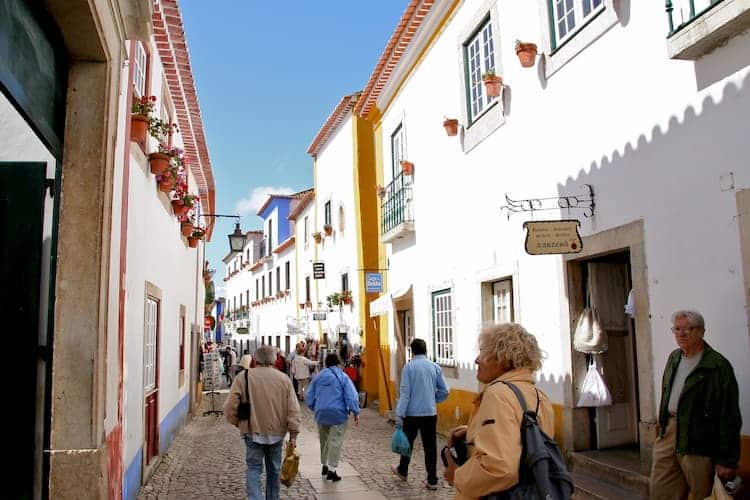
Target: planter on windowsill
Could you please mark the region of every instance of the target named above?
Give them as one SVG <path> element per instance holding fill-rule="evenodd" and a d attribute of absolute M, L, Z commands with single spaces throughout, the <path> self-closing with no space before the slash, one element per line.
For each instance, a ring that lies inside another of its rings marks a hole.
<path fill-rule="evenodd" d="M 414 163 L 406 160 L 403 160 L 400 162 L 403 174 L 409 176 L 413 175 L 414 165 Z"/>
<path fill-rule="evenodd" d="M 333 232 L 333 226 L 329 224 L 325 224 L 323 228 L 326 236 L 331 236 Z"/>
<path fill-rule="evenodd" d="M 142 145 L 145 144 L 146 137 L 149 127 L 149 118 L 144 115 L 131 115 L 131 141 L 135 142 Z"/>
<path fill-rule="evenodd" d="M 171 204 L 172 204 L 174 215 L 179 216 L 184 215 L 190 208 L 190 207 L 186 205 L 181 201 L 183 200 L 172 200 Z"/>
<path fill-rule="evenodd" d="M 503 81 L 502 77 L 492 74 L 485 74 L 482 78 L 485 85 L 485 89 L 489 97 L 498 97 L 502 90 L 503 85 Z"/>
<path fill-rule="evenodd" d="M 188 239 L 188 244 L 190 248 L 196 248 L 198 245 L 199 240 L 200 242 L 200 238 L 190 236 L 190 237 L 186 238 Z"/>
<path fill-rule="evenodd" d="M 192 235 L 194 227 L 192 223 L 188 222 L 183 222 L 181 225 L 181 234 L 186 237 L 190 237 Z"/>
<path fill-rule="evenodd" d="M 445 129 L 448 136 L 456 136 L 458 131 L 458 120 L 454 119 L 446 118 L 443 123 Z"/>
<path fill-rule="evenodd" d="M 316 232 L 312 235 L 316 243 L 319 244 L 322 242 L 322 233 L 318 232 Z"/>
<path fill-rule="evenodd" d="M 164 173 L 169 167 L 171 158 L 168 154 L 156 152 L 149 154 L 149 161 L 150 171 L 154 174 L 160 175 Z"/>

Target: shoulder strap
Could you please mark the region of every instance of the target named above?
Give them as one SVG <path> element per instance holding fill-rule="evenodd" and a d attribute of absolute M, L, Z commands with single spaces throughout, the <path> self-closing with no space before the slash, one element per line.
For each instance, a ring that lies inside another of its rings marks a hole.
<path fill-rule="evenodd" d="M 246 374 L 246 385 L 245 392 L 246 398 L 248 403 L 250 403 L 249 386 L 249 369 L 247 369 L 245 370 Z"/>
<path fill-rule="evenodd" d="M 513 384 L 509 382 L 502 381 L 502 383 L 509 387 L 513 392 L 517 398 L 520 404 L 523 413 L 526 413 L 527 407 L 525 399 L 518 387 Z"/>

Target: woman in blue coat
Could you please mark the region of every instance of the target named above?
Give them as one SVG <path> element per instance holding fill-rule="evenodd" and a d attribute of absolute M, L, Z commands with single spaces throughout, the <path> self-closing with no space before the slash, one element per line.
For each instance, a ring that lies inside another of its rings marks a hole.
<path fill-rule="evenodd" d="M 360 412 L 357 392 L 350 378 L 342 372 L 340 359 L 337 353 L 331 353 L 326 356 L 325 363 L 326 368 L 320 372 L 318 376 L 314 378 L 307 389 L 306 396 L 306 404 L 314 412 L 319 434 L 322 470 L 322 475 L 327 479 L 335 482 L 341 479 L 336 470 L 339 460 L 349 414 L 353 413 L 355 425 L 359 422 L 358 416 Z"/>

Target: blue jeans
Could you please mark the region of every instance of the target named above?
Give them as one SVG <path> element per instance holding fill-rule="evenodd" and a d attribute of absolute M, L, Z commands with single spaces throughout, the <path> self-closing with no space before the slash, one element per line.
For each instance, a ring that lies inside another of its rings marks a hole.
<path fill-rule="evenodd" d="M 271 445 L 258 444 L 252 441 L 251 435 L 246 434 L 243 436 L 246 446 L 246 462 L 247 466 L 246 475 L 246 484 L 248 499 L 253 500 L 263 500 L 261 476 L 263 471 L 263 465 L 265 462 L 266 474 L 266 500 L 278 500 L 280 487 L 280 479 L 279 475 L 281 463 L 281 459 L 283 440 Z"/>

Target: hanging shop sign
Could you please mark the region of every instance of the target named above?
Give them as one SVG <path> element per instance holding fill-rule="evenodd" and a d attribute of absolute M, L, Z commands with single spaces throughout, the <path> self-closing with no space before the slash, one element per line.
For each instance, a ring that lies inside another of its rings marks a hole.
<path fill-rule="evenodd" d="M 582 251 L 582 241 L 578 231 L 580 224 L 580 220 L 551 220 L 549 221 L 531 221 L 525 222 L 523 226 L 527 231 L 525 243 L 525 250 L 529 255 L 563 254 L 578 253 Z"/>
<path fill-rule="evenodd" d="M 317 280 L 318 279 L 325 279 L 325 266 L 324 262 L 313 262 L 313 278 Z"/>
<path fill-rule="evenodd" d="M 249 329 L 246 327 L 239 327 L 236 329 L 236 333 L 239 334 L 247 334 L 249 333 Z"/>
<path fill-rule="evenodd" d="M 378 272 L 368 272 L 365 274 L 366 286 L 366 293 L 381 293 L 383 290 L 383 277 L 382 273 Z"/>
<path fill-rule="evenodd" d="M 313 321 L 325 321 L 327 317 L 327 313 L 325 312 L 313 312 L 312 317 Z"/>

